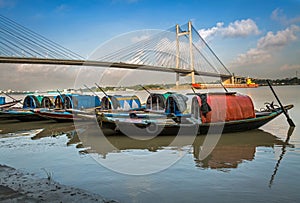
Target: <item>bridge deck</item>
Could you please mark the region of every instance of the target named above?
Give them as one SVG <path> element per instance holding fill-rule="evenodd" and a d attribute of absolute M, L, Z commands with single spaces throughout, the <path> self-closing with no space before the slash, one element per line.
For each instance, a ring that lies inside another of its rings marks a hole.
<path fill-rule="evenodd" d="M 105 67 L 117 68 L 126 69 L 135 69 L 152 71 L 169 72 L 178 73 L 186 75 L 191 73 L 192 71 L 191 70 L 176 68 L 171 68 L 159 66 L 153 66 L 138 64 L 132 64 L 120 62 L 106 62 L 102 61 L 82 60 L 73 60 L 61 59 L 39 58 L 33 58 L 13 57 L 0 57 L 0 63 L 26 64 L 33 64 L 56 65 L 63 65 L 82 66 Z M 197 71 L 195 69 L 195 75 L 213 77 L 223 77 L 221 78 L 231 77 L 231 75 L 222 74 Z"/>

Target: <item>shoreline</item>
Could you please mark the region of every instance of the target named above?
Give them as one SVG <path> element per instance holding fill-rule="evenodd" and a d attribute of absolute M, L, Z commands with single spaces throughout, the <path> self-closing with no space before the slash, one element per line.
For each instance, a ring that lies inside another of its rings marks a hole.
<path fill-rule="evenodd" d="M 112 200 L 107 200 L 100 195 L 89 192 L 85 190 L 69 186 L 63 185 L 57 182 L 52 179 L 51 174 L 46 171 L 47 177 L 45 178 L 38 178 L 33 175 L 35 174 L 25 173 L 20 171 L 14 168 L 4 165 L 0 164 L 0 202 L 40 202 L 44 201 L 49 202 L 91 202 L 110 203 L 114 203 L 118 201 Z"/>

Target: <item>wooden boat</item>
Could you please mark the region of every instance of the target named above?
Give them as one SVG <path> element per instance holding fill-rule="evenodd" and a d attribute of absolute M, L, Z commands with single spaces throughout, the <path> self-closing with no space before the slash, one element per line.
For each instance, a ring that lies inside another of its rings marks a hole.
<path fill-rule="evenodd" d="M 22 101 L 20 100 L 13 100 L 15 101 L 7 102 L 6 102 L 2 104 L 0 104 L 0 109 L 4 109 L 9 108 L 15 105 L 20 102 Z"/>
<path fill-rule="evenodd" d="M 172 92 L 167 92 L 163 94 L 157 93 L 150 93 L 146 101 L 146 109 L 154 111 L 164 111 L 164 110 L 166 107 L 166 101 L 168 97 L 172 94 L 175 94 Z"/>
<path fill-rule="evenodd" d="M 131 133 L 141 135 L 152 135 L 157 133 L 160 135 L 176 135 L 180 131 L 185 134 L 207 134 L 210 130 L 214 131 L 214 129 L 219 132 L 224 133 L 239 132 L 251 130 L 256 129 L 264 125 L 272 120 L 278 116 L 283 112 L 281 108 L 277 108 L 271 111 L 256 112 L 256 117 L 254 118 L 230 121 L 223 122 L 205 123 L 201 123 L 188 115 L 185 115 L 185 117 L 180 116 L 166 115 L 165 116 L 152 114 L 146 114 L 142 117 L 140 116 L 136 118 L 130 118 L 129 114 L 127 118 L 115 116 L 116 117 L 107 117 L 103 114 L 98 116 L 98 121 L 101 128 L 108 128 L 115 131 L 117 133 Z M 293 105 L 288 105 L 283 108 L 286 110 L 293 108 Z"/>
<path fill-rule="evenodd" d="M 101 105 L 101 102 L 98 96 L 93 95 L 89 95 L 71 94 L 61 94 L 57 96 L 56 97 L 54 103 L 54 108 L 59 109 L 83 109 L 97 107 Z"/>
<path fill-rule="evenodd" d="M 109 114 L 103 113 L 98 113 L 97 119 L 99 124 L 102 129 L 110 129 L 118 133 L 129 135 L 144 135 L 148 136 L 161 135 L 189 135 L 215 133 L 226 133 L 246 131 L 256 129 L 264 125 L 283 113 L 283 109 L 272 105 L 261 111 L 255 111 L 253 105 L 251 98 L 245 95 L 236 95 L 235 93 L 207 94 L 197 95 L 193 98 L 192 105 L 192 112 L 189 114 L 182 113 L 179 108 L 178 102 L 170 97 L 167 100 L 167 106 L 165 113 L 151 112 L 131 112 L 126 115 L 117 112 Z M 287 111 L 293 107 L 293 105 L 288 105 L 283 108 Z M 206 109 L 207 113 L 205 111 L 206 105 L 213 110 Z M 206 98 L 201 98 L 202 95 L 205 95 Z M 224 107 L 224 99 L 227 101 Z"/>
<path fill-rule="evenodd" d="M 34 114 L 31 110 L 35 108 L 40 108 L 41 106 L 41 101 L 43 97 L 44 96 L 28 95 L 24 98 L 23 103 L 23 107 L 21 108 L 15 108 L 5 109 L 1 111 L 0 112 L 0 118 L 3 119 L 13 119 L 21 121 L 35 121 L 44 120 L 46 119 Z"/>
<path fill-rule="evenodd" d="M 95 118 L 95 113 L 86 111 L 74 109 L 46 109 L 40 108 L 42 109 L 35 109 L 31 111 L 36 115 L 37 115 L 46 119 L 50 119 L 54 120 L 58 122 L 62 122 L 81 121 L 88 121 Z"/>
<path fill-rule="evenodd" d="M 141 108 L 141 103 L 139 98 L 135 95 L 126 96 L 116 95 L 105 95 L 101 100 L 101 109 L 104 110 L 118 110 L 116 109 L 123 110 L 128 110 L 136 108 Z"/>
<path fill-rule="evenodd" d="M 101 104 L 99 97 L 92 95 L 65 94 L 60 95 L 56 96 L 54 103 L 54 108 L 41 108 L 33 109 L 32 112 L 37 115 L 46 119 L 51 119 L 60 122 L 81 121 L 85 121 L 90 120 L 95 118 L 94 114 L 95 108 Z M 51 99 L 49 98 L 47 102 L 44 103 L 51 105 Z"/>
<path fill-rule="evenodd" d="M 1 111 L 0 114 L 0 118 L 5 119 L 13 119 L 21 121 L 36 121 L 45 120 L 45 118 L 41 117 L 40 116 L 33 113 L 31 109 L 13 108 L 15 109 L 10 109 Z"/>
<path fill-rule="evenodd" d="M 255 118 L 244 119 L 242 120 L 226 121 L 224 124 L 223 133 L 239 132 L 257 129 L 262 126 L 269 122 L 284 112 L 283 111 L 279 106 L 278 108 L 268 111 L 260 111 L 255 113 Z M 223 124 L 221 123 L 208 123 L 204 124 L 199 125 L 199 134 L 205 134 L 208 132 L 210 127 L 216 128 L 219 127 L 221 128 Z M 294 105 L 288 105 L 284 106 L 285 111 L 287 111 L 294 107 L 292 106 Z"/>
<path fill-rule="evenodd" d="M 95 119 L 95 110 L 99 109 L 103 112 L 120 111 L 124 111 L 124 112 L 135 109 L 144 109 L 141 105 L 141 103 L 138 97 L 134 95 L 127 96 L 115 95 L 113 96 L 109 95 L 105 95 L 100 101 L 97 96 L 87 95 L 70 95 L 64 94 L 56 97 L 54 104 L 55 104 L 55 108 L 52 109 L 46 108 L 35 109 L 31 111 L 43 118 L 52 119 L 59 122 L 76 121 L 89 121 Z"/>
<path fill-rule="evenodd" d="M 44 96 L 41 101 L 41 108 L 53 108 L 55 107 L 54 102 L 57 96 L 50 95 L 52 96 Z"/>

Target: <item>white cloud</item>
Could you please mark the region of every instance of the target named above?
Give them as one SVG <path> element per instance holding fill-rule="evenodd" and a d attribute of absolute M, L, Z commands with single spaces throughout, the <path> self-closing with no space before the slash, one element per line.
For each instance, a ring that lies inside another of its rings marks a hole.
<path fill-rule="evenodd" d="M 244 54 L 240 54 L 236 60 L 234 61 L 232 65 L 235 66 L 250 65 L 255 64 L 259 64 L 267 61 L 271 58 L 271 54 L 268 52 L 267 51 L 255 48 L 252 48 Z"/>
<path fill-rule="evenodd" d="M 276 9 L 272 12 L 271 17 L 272 20 L 280 22 L 281 24 L 288 25 L 298 23 L 300 22 L 300 16 L 298 16 L 291 18 L 287 18 L 287 16 L 285 15 L 283 10 L 279 8 Z"/>
<path fill-rule="evenodd" d="M 233 22 L 232 22 L 226 27 L 224 27 L 224 23 L 222 22 L 218 22 L 214 27 L 207 29 L 203 29 L 199 30 L 199 34 L 205 39 L 206 39 L 215 35 L 219 35 L 225 37 L 231 38 L 240 37 L 246 37 L 250 35 L 256 35 L 260 34 L 260 32 L 255 22 L 251 19 L 248 19 L 244 20 L 237 20 Z"/>
<path fill-rule="evenodd" d="M 222 22 L 218 22 L 215 27 L 214 27 L 207 29 L 202 29 L 198 31 L 202 38 L 206 39 L 217 34 L 223 27 L 224 23 Z"/>
<path fill-rule="evenodd" d="M 238 21 L 240 20 L 238 20 L 232 23 L 230 23 L 228 27 L 224 29 L 222 35 L 225 37 L 245 37 L 254 34 L 254 35 L 258 35 L 260 32 L 256 24 L 253 20 L 249 19 L 245 20 Z"/>
<path fill-rule="evenodd" d="M 261 63 L 270 61 L 275 51 L 278 51 L 297 39 L 296 33 L 299 32 L 300 28 L 297 26 L 293 25 L 283 30 L 278 31 L 275 35 L 273 32 L 269 32 L 258 40 L 256 48 L 253 48 L 248 51 L 244 54 L 240 54 L 232 63 L 232 66 L 236 66 L 234 67 L 240 66 L 256 64 L 261 64 Z"/>
<path fill-rule="evenodd" d="M 300 29 L 298 26 L 294 25 L 292 25 L 284 30 L 278 31 L 275 35 L 273 32 L 269 32 L 263 37 L 258 40 L 257 47 L 259 49 L 270 49 L 281 48 L 285 46 L 287 44 L 297 39 L 296 32 L 298 32 Z"/>

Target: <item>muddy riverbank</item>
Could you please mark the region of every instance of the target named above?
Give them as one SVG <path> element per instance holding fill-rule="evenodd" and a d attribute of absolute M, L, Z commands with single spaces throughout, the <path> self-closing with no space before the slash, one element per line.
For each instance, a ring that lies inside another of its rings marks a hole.
<path fill-rule="evenodd" d="M 0 202 L 40 202 L 44 201 L 49 202 L 101 202 L 99 203 L 117 202 L 113 200 L 106 200 L 100 195 L 91 193 L 87 191 L 80 189 L 63 185 L 53 180 L 49 172 L 45 171 L 45 178 L 36 178 L 34 174 L 26 173 L 8 166 L 4 165 L 0 165 Z"/>

